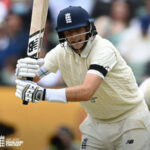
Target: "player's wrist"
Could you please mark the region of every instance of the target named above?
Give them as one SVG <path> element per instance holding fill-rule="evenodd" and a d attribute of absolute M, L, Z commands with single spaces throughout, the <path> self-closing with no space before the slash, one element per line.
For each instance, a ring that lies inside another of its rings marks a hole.
<path fill-rule="evenodd" d="M 60 89 L 46 89 L 45 92 L 45 100 L 49 101 L 50 102 L 54 102 L 67 103 L 66 93 L 66 89 L 64 88 Z"/>
<path fill-rule="evenodd" d="M 43 66 L 41 66 L 38 70 L 36 74 L 36 75 L 38 78 L 39 79 L 40 79 L 49 74 L 49 71 Z"/>
<path fill-rule="evenodd" d="M 33 81 L 37 83 L 40 79 L 37 75 L 33 78 Z"/>

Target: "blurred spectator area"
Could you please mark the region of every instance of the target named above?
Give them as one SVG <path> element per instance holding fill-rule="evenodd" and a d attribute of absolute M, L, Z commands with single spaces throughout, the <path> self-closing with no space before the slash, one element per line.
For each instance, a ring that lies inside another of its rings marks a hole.
<path fill-rule="evenodd" d="M 1 0 L 0 3 L 0 55 L 0 84 L 3 85 L 15 85 L 15 77 L 14 75 L 16 63 L 18 59 L 26 56 L 27 44 L 28 46 L 29 32 L 31 19 L 32 9 L 32 2 L 34 1 L 28 0 L 21 0 L 23 1 L 17 0 Z M 52 24 L 51 26 L 50 14 L 48 13 L 47 21 L 46 26 L 45 33 L 43 41 L 42 49 L 41 50 L 40 57 L 44 57 L 46 53 L 47 52 L 51 49 L 55 47 L 55 46 L 58 42 L 56 33 L 54 30 Z"/>
<path fill-rule="evenodd" d="M 65 8 L 69 6 L 80 6 L 87 10 L 90 15 L 92 14 L 93 9 L 95 2 L 95 0 L 57 0 L 57 3 L 56 0 L 50 0 L 49 4 L 50 6 L 50 12 L 52 20 L 53 26 L 56 27 L 57 17 L 60 10 Z"/>
<path fill-rule="evenodd" d="M 150 7 L 150 0 L 147 0 L 145 3 L 145 13 L 140 14 L 138 17 L 136 17 L 132 23 L 127 29 L 121 42 L 119 43 L 118 48 L 121 54 L 127 62 L 132 69 L 138 83 L 139 84 L 144 80 L 148 73 L 148 63 L 150 59 Z M 146 4 L 148 4 L 149 2 L 149 5 Z"/>
<path fill-rule="evenodd" d="M 66 126 L 62 126 L 58 127 L 53 135 L 48 138 L 48 145 L 46 149 L 44 150 L 78 150 L 80 149 L 80 145 L 79 141 L 78 144 L 75 139 L 74 131 L 70 128 Z"/>
<path fill-rule="evenodd" d="M 98 33 L 100 35 L 104 38 L 108 39 L 109 40 L 110 40 L 116 47 L 121 40 L 124 35 L 124 31 L 128 28 L 131 16 L 130 5 L 126 2 L 118 0 L 112 2 L 109 10 L 110 10 L 109 14 L 107 15 L 103 15 L 96 18 L 95 22 Z"/>

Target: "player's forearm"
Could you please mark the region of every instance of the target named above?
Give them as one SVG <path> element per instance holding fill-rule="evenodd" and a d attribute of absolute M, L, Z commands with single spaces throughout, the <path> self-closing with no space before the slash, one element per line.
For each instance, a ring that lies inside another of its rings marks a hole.
<path fill-rule="evenodd" d="M 78 86 L 66 88 L 66 95 L 67 101 L 87 101 L 91 98 L 93 94 L 92 90 L 90 90 L 90 88 L 83 86 L 85 85 L 81 85 L 79 86 Z"/>
<path fill-rule="evenodd" d="M 60 102 L 64 103 L 71 102 L 88 101 L 92 96 L 94 92 L 87 87 L 86 87 L 82 85 L 81 86 L 69 87 L 70 88 L 56 89 L 46 89 L 45 100 L 52 102 Z"/>
<path fill-rule="evenodd" d="M 78 86 L 70 87 L 63 89 L 56 89 L 53 91 L 52 89 L 48 90 L 46 90 L 46 100 L 51 101 L 59 100 L 59 98 L 61 102 L 73 102 L 86 101 L 90 100 L 93 95 L 96 91 L 103 79 L 100 78 L 96 75 L 92 74 L 88 74 L 85 79 L 83 84 Z"/>

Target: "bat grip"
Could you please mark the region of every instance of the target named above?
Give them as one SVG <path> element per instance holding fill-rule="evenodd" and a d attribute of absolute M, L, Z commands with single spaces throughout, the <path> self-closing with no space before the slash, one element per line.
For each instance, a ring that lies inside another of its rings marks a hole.
<path fill-rule="evenodd" d="M 26 80 L 34 81 L 33 80 L 33 78 L 29 77 L 27 77 Z M 25 101 L 24 99 L 23 104 L 24 105 L 28 105 L 28 101 Z"/>
<path fill-rule="evenodd" d="M 23 105 L 28 105 L 28 101 L 23 101 Z"/>

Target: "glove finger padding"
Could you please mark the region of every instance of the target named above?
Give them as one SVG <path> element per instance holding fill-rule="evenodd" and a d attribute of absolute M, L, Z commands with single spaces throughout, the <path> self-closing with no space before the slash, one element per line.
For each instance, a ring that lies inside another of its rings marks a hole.
<path fill-rule="evenodd" d="M 33 69 L 21 68 L 18 70 L 18 74 L 16 71 L 16 75 L 19 79 L 19 77 L 35 77 L 36 73 L 37 75 L 38 69 L 34 70 L 36 69 Z"/>
<path fill-rule="evenodd" d="M 15 94 L 15 96 L 21 99 L 21 93 L 17 90 Z"/>
<path fill-rule="evenodd" d="M 44 59 L 40 58 L 42 59 L 37 59 L 37 60 L 32 58 L 26 57 L 28 58 L 19 59 L 17 62 L 15 74 L 17 78 L 31 77 L 32 78 L 36 76 L 39 69 L 44 63 Z"/>
<path fill-rule="evenodd" d="M 25 63 L 26 64 L 34 64 L 34 65 L 38 64 L 36 59 L 30 58 L 31 57 L 28 57 L 20 59 L 16 62 L 19 64 Z"/>
<path fill-rule="evenodd" d="M 40 100 L 44 100 L 45 98 L 45 91 L 47 91 L 43 88 L 39 86 L 35 83 L 31 81 L 27 81 L 26 79 L 26 81 L 22 80 L 16 80 L 16 96 L 20 98 L 24 101 L 26 101 L 36 103 Z"/>
<path fill-rule="evenodd" d="M 24 68 L 37 69 L 39 68 L 39 65 L 29 64 L 22 63 L 20 64 L 21 63 L 17 64 L 16 68 L 17 67 Z"/>

